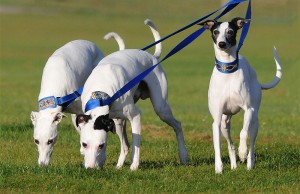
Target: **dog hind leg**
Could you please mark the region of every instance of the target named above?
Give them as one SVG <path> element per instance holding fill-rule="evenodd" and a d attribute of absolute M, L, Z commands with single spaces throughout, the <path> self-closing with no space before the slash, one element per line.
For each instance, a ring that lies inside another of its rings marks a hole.
<path fill-rule="evenodd" d="M 175 119 L 172 113 L 171 109 L 169 105 L 166 101 L 164 101 L 160 103 L 159 106 L 154 106 L 155 111 L 162 121 L 166 123 L 173 128 L 176 135 L 177 140 L 178 144 L 178 152 L 180 159 L 181 164 L 187 164 L 188 162 L 188 154 L 185 145 L 184 137 L 182 129 L 181 124 L 178 120 Z"/>
<path fill-rule="evenodd" d="M 167 80 L 165 74 L 163 70 L 159 70 L 160 67 L 158 67 L 157 71 L 160 71 L 146 77 L 146 80 L 150 96 L 150 99 L 152 103 L 154 109 L 156 113 L 160 118 L 163 122 L 167 123 L 168 125 L 172 127 L 176 135 L 178 146 L 178 152 L 181 164 L 187 164 L 188 162 L 188 154 L 185 145 L 184 137 L 182 129 L 181 124 L 178 120 L 175 119 L 172 113 L 171 107 L 169 105 L 167 99 L 168 94 L 167 87 Z"/>

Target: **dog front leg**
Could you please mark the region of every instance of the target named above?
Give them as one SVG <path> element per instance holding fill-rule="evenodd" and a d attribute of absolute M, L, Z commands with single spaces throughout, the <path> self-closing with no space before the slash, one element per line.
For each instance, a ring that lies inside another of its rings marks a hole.
<path fill-rule="evenodd" d="M 247 142 L 248 134 L 250 126 L 252 119 L 253 114 L 253 110 L 252 108 L 248 108 L 247 110 L 246 108 L 244 115 L 244 119 L 243 128 L 240 133 L 240 138 L 239 153 L 239 157 L 242 162 L 245 162 L 247 158 Z"/>
<path fill-rule="evenodd" d="M 250 170 L 254 168 L 255 159 L 254 152 L 254 147 L 257 135 L 258 129 L 258 113 L 256 112 L 254 112 L 254 114 L 252 118 L 252 122 L 251 122 L 249 131 L 250 135 L 250 146 L 248 155 L 247 160 L 247 169 Z"/>
<path fill-rule="evenodd" d="M 139 165 L 140 153 L 140 144 L 141 126 L 141 117 L 140 112 L 138 111 L 139 113 L 132 117 L 132 119 L 130 119 L 132 131 L 132 163 L 130 167 L 131 170 L 137 170 Z"/>
<path fill-rule="evenodd" d="M 222 172 L 223 166 L 221 158 L 221 132 L 220 128 L 221 126 L 221 122 L 220 118 L 215 118 L 212 126 L 213 132 L 213 140 L 215 155 L 215 171 L 217 174 L 221 174 Z"/>
<path fill-rule="evenodd" d="M 94 166 L 102 168 L 105 163 L 106 159 L 106 150 L 107 144 L 105 144 L 100 153 L 97 157 L 96 160 L 96 165 Z"/>
<path fill-rule="evenodd" d="M 232 141 L 230 133 L 230 127 L 231 115 L 224 115 L 223 113 L 222 118 L 221 129 L 222 133 L 226 140 L 227 141 L 229 154 L 230 159 L 231 169 L 236 169 L 237 167 L 236 161 L 235 148 Z"/>
<path fill-rule="evenodd" d="M 129 144 L 126 131 L 126 120 L 118 119 L 115 120 L 116 132 L 120 140 L 120 154 L 116 168 L 121 168 L 123 165 L 125 160 L 128 153 L 129 148 Z"/>

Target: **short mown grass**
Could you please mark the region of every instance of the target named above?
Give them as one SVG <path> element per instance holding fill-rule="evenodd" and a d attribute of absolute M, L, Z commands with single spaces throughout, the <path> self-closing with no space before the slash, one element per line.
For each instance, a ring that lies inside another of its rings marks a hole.
<path fill-rule="evenodd" d="M 139 101 L 138 105 L 142 111 L 141 164 L 138 171 L 130 171 L 130 155 L 126 161 L 125 166 L 118 171 L 115 167 L 119 152 L 119 142 L 117 136 L 109 133 L 109 138 L 106 163 L 103 169 L 85 170 L 82 165 L 83 159 L 79 151 L 79 136 L 75 131 L 68 117 L 63 120 L 59 129 L 59 135 L 49 167 L 38 167 L 37 162 L 38 153 L 33 141 L 33 128 L 30 121 L 30 112 L 37 109 L 37 100 L 43 66 L 53 51 L 69 41 L 76 39 L 87 39 L 93 41 L 107 54 L 114 51 L 118 48 L 115 42 L 102 40 L 102 36 L 110 31 L 116 31 L 123 37 L 127 48 L 141 48 L 154 41 L 150 31 L 142 22 L 147 18 L 152 19 L 163 36 L 173 31 L 218 7 L 221 3 L 217 0 L 209 1 L 192 0 L 188 1 L 117 1 L 113 0 L 97 1 L 66 1 L 2 0 L 0 16 L 0 155 L 0 193 L 186 193 L 300 193 L 300 105 L 299 74 L 300 70 L 299 45 L 299 4 L 298 0 L 253 1 L 253 18 L 250 32 L 241 51 L 255 69 L 259 80 L 264 84 L 274 78 L 275 70 L 271 47 L 276 46 L 283 65 L 283 79 L 275 89 L 264 91 L 259 117 L 260 121 L 256 146 L 256 167 L 250 171 L 246 170 L 246 165 L 238 161 L 238 169 L 231 171 L 226 142 L 222 141 L 222 157 L 224 165 L 223 175 L 214 174 L 214 155 L 211 128 L 212 119 L 207 108 L 207 91 L 213 63 L 213 50 L 209 32 L 205 34 L 182 51 L 163 63 L 169 82 L 169 100 L 174 114 L 182 123 L 187 148 L 189 155 L 189 164 L 185 166 L 179 164 L 175 134 L 172 129 L 160 121 L 153 111 L 150 101 Z M 163 42 L 163 55 L 190 33 L 199 27 L 194 27 L 179 35 Z M 242 112 L 233 118 L 232 135 L 235 146 L 238 147 L 239 135 L 243 120 Z M 240 5 L 228 18 L 244 15 L 245 5 Z M 126 127 L 131 140 L 130 124 Z"/>

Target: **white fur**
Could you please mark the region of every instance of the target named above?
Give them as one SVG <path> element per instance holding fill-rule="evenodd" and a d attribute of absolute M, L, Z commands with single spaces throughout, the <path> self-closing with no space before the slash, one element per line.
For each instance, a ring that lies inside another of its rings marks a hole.
<path fill-rule="evenodd" d="M 98 164 L 103 164 L 105 159 L 105 149 L 91 151 L 90 147 L 94 148 L 98 146 L 100 141 L 106 141 L 107 137 L 106 133 L 99 134 L 101 130 L 94 130 L 93 125 L 95 121 L 99 116 L 109 114 L 109 117 L 114 119 L 116 126 L 116 131 L 121 141 L 121 151 L 117 165 L 117 169 L 123 166 L 128 150 L 128 142 L 126 134 L 126 130 L 122 127 L 126 118 L 131 123 L 132 133 L 132 163 L 130 169 L 134 170 L 138 169 L 139 164 L 140 152 L 141 118 L 141 113 L 134 101 L 137 95 L 143 99 L 150 97 L 152 103 L 155 111 L 160 118 L 174 129 L 177 137 L 179 153 L 181 163 L 187 163 L 188 158 L 180 122 L 174 118 L 170 107 L 167 101 L 167 82 L 165 74 L 161 66 L 157 66 L 143 81 L 147 84 L 149 91 L 137 86 L 134 87 L 114 102 L 110 106 L 98 107 L 85 113 L 91 116 L 91 120 L 85 123 L 80 125 L 81 133 L 81 145 L 85 143 L 89 144 L 86 148 L 82 148 L 85 161 L 85 168 L 91 168 L 98 167 Z M 101 91 L 106 93 L 111 96 L 129 81 L 139 74 L 157 63 L 161 52 L 161 45 L 157 45 L 155 51 L 157 58 L 147 52 L 136 49 L 128 49 L 113 53 L 104 58 L 93 71 L 85 83 L 82 95 L 82 107 L 84 111 L 87 102 L 90 98 L 93 91 Z M 157 31 L 154 35 L 156 39 L 160 38 Z"/>
<path fill-rule="evenodd" d="M 40 93 L 38 99 L 50 96 L 61 97 L 74 92 L 79 88 L 83 86 L 86 80 L 94 68 L 104 56 L 103 54 L 95 44 L 89 41 L 83 40 L 76 40 L 68 43 L 57 50 L 50 56 L 44 68 L 42 78 Z M 64 111 L 60 105 L 55 108 L 50 108 L 42 110 L 38 112 L 31 112 L 31 119 L 34 126 L 34 138 L 38 148 L 39 155 L 38 164 L 40 165 L 47 165 L 50 163 L 52 151 L 57 138 L 57 126 L 64 115 L 62 112 L 71 113 L 72 120 L 75 128 L 79 131 L 75 124 L 76 115 L 81 114 L 82 113 L 81 106 L 81 99 L 79 97 L 69 106 Z"/>
<path fill-rule="evenodd" d="M 257 79 L 256 74 L 254 70 L 243 56 L 239 55 L 239 68 L 235 73 L 226 74 L 219 72 L 215 67 L 212 74 L 209 87 L 208 98 L 209 109 L 214 121 L 212 126 L 213 132 L 213 139 L 215 154 L 215 173 L 222 173 L 223 167 L 221 159 L 221 137 L 220 133 L 222 133 L 228 143 L 228 147 L 231 166 L 231 170 L 237 167 L 236 161 L 235 148 L 232 141 L 230 133 L 230 125 L 231 117 L 242 109 L 244 110 L 244 122 L 243 127 L 240 133 L 239 156 L 241 161 L 243 162 L 247 160 L 247 169 L 252 169 L 254 166 L 254 146 L 258 130 L 258 115 L 261 99 L 261 90 L 275 87 L 279 82 L 281 78 L 281 67 L 275 48 L 274 49 L 274 56 L 277 68 L 276 78 L 271 83 L 264 85 L 260 84 Z M 217 59 L 220 61 L 229 63 L 236 59 L 236 46 L 231 47 L 224 49 L 219 48 L 218 43 L 221 41 L 226 41 L 225 37 L 225 31 L 228 26 L 227 22 L 220 24 L 220 35 L 214 45 L 215 54 Z M 247 142 L 248 134 L 250 134 L 250 147 L 248 155 L 247 153 Z"/>

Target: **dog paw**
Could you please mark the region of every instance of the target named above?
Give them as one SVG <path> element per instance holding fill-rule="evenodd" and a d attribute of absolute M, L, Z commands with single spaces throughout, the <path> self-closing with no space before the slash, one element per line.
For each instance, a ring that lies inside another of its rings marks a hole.
<path fill-rule="evenodd" d="M 218 174 L 222 174 L 223 166 L 222 162 L 216 162 L 215 165 L 215 173 Z"/>
<path fill-rule="evenodd" d="M 116 167 L 116 169 L 121 169 L 122 167 L 122 165 L 117 164 Z"/>
<path fill-rule="evenodd" d="M 236 162 L 231 162 L 231 169 L 233 170 L 237 168 L 237 166 Z"/>
<path fill-rule="evenodd" d="M 254 159 L 255 158 L 248 158 L 247 161 L 247 169 L 250 170 L 254 168 L 254 162 L 255 164 Z"/>
<path fill-rule="evenodd" d="M 180 163 L 183 165 L 187 165 L 188 163 L 188 156 L 187 155 L 185 156 L 180 158 Z"/>
<path fill-rule="evenodd" d="M 218 174 L 222 174 L 222 171 L 223 167 L 221 166 L 217 167 L 216 165 L 215 169 L 215 173 Z"/>
<path fill-rule="evenodd" d="M 242 163 L 243 162 L 244 163 L 247 159 L 247 148 L 243 148 L 239 147 L 239 157 Z"/>
<path fill-rule="evenodd" d="M 130 167 L 131 170 L 134 171 L 138 169 L 139 163 L 135 163 L 133 162 Z"/>

